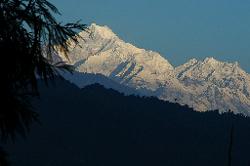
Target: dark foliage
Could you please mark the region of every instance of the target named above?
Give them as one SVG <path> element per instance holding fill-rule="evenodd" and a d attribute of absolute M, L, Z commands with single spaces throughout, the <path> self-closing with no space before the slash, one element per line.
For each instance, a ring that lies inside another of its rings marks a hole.
<path fill-rule="evenodd" d="M 99 85 L 95 85 L 89 86 L 81 90 L 75 86 L 63 80 L 57 80 L 54 86 L 47 88 L 42 83 L 40 87 L 41 95 L 41 100 L 34 100 L 34 106 L 40 111 L 42 126 L 35 126 L 28 139 L 23 141 L 19 140 L 16 145 L 10 148 L 17 166 L 41 166 L 45 165 L 76 166 L 84 165 L 93 166 L 99 165 L 108 166 L 136 166 L 140 165 L 147 166 L 163 166 L 167 165 L 176 166 L 186 165 L 199 166 L 224 166 L 228 165 L 228 155 L 231 155 L 230 161 L 232 166 L 248 166 L 250 149 L 250 119 L 239 115 L 233 115 L 232 113 L 220 114 L 216 111 L 202 113 L 196 112 L 189 108 L 159 100 L 153 97 L 125 96 L 113 90 L 108 90 Z M 233 120 L 234 124 L 233 133 L 231 125 Z"/>
<path fill-rule="evenodd" d="M 228 153 L 228 166 L 232 166 L 232 161 L 233 151 L 233 147 L 234 133 L 234 126 L 233 119 L 231 119 L 231 123 L 230 136 L 229 142 Z"/>
<path fill-rule="evenodd" d="M 10 138 L 14 139 L 16 133 L 24 135 L 31 123 L 37 119 L 37 113 L 33 111 L 26 97 L 38 95 L 37 84 L 37 79 L 38 77 L 46 81 L 49 79 L 53 79 L 57 73 L 57 69 L 60 68 L 69 69 L 69 67 L 62 62 L 56 63 L 53 62 L 53 54 L 55 50 L 55 46 L 60 46 L 61 51 L 67 56 L 68 43 L 64 41 L 70 38 L 77 44 L 77 39 L 76 30 L 80 29 L 83 30 L 86 26 L 78 23 L 71 23 L 64 25 L 56 21 L 53 15 L 60 14 L 56 7 L 47 1 L 45 0 L 0 0 L 0 38 L 1 64 L 1 97 L 3 104 L 0 113 L 0 137 L 5 140 Z"/>
<path fill-rule="evenodd" d="M 7 161 L 7 154 L 0 146 L 0 166 L 9 166 L 9 164 L 10 166 L 9 161 Z"/>
<path fill-rule="evenodd" d="M 30 124 L 35 121 L 38 121 L 38 115 L 31 106 L 27 98 L 31 96 L 36 96 L 39 94 L 37 88 L 37 77 L 42 78 L 46 83 L 48 79 L 53 79 L 56 74 L 57 76 L 57 69 L 60 68 L 69 70 L 71 67 L 61 62 L 53 63 L 53 54 L 57 45 L 67 58 L 68 44 L 66 40 L 70 38 L 73 42 L 78 43 L 77 39 L 76 30 L 84 30 L 86 26 L 78 23 L 80 22 L 63 25 L 55 20 L 54 15 L 60 14 L 56 7 L 54 6 L 46 0 L 0 0 L 0 34 L 1 70 L 1 97 L 0 124 L 0 139 L 4 141 L 10 140 L 14 140 L 17 134 L 24 136 L 29 129 Z M 3 152 L 0 152 L 0 165 L 6 165 L 4 158 L 5 156 Z"/>

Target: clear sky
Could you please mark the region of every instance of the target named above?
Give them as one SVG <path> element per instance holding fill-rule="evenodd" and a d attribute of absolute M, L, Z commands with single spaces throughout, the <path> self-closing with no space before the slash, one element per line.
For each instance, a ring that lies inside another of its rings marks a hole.
<path fill-rule="evenodd" d="M 157 51 L 167 58 L 174 66 L 182 64 L 191 58 L 202 59 L 206 57 L 213 57 L 219 60 L 230 62 L 238 61 L 243 69 L 250 73 L 250 0 L 51 0 L 61 12 L 62 16 L 58 18 L 63 21 L 73 21 L 81 19 L 83 23 L 91 24 L 93 22 L 102 25 L 107 25 L 121 38 L 127 42 L 129 42 L 138 47 Z"/>

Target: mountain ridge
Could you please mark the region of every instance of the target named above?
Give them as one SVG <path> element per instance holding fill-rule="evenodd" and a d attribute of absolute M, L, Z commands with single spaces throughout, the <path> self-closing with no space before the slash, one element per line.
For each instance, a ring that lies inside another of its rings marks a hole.
<path fill-rule="evenodd" d="M 92 23 L 87 32 L 80 32 L 80 35 L 84 38 L 85 42 L 80 42 L 80 46 L 72 46 L 69 53 L 70 63 L 76 67 L 77 72 L 86 73 L 101 74 L 120 84 L 133 88 L 145 95 L 149 96 L 153 95 L 161 99 L 173 102 L 177 102 L 183 105 L 187 104 L 196 110 L 201 111 L 213 110 L 218 109 L 222 112 L 230 110 L 236 113 L 240 113 L 250 116 L 250 75 L 239 67 L 239 63 L 228 63 L 219 61 L 211 57 L 207 58 L 202 61 L 193 59 L 182 65 L 175 67 L 170 64 L 168 60 L 156 52 L 138 48 L 120 39 L 111 29 L 106 26 L 100 26 Z M 58 56 L 63 57 L 60 52 Z"/>
<path fill-rule="evenodd" d="M 47 165 L 64 166 L 78 166 L 83 165 L 94 166 L 98 165 L 113 166 L 136 166 L 140 165 L 147 166 L 160 166 L 165 165 L 178 166 L 182 165 L 203 166 L 221 166 L 227 164 L 227 160 L 230 137 L 230 129 L 233 122 L 234 124 L 233 152 L 232 157 L 233 161 L 232 165 L 237 165 L 244 166 L 249 165 L 250 137 L 250 118 L 230 113 L 219 114 L 218 111 L 202 112 L 197 112 L 186 106 L 182 106 L 165 101 L 160 100 L 155 97 L 143 97 L 132 95 L 127 96 L 114 90 L 107 89 L 100 85 L 94 84 L 81 89 L 74 84 L 68 82 L 63 79 L 55 78 L 53 82 L 46 84 L 42 81 L 38 81 L 38 87 L 40 94 L 39 98 L 32 98 L 32 105 L 39 114 L 39 120 L 43 123 L 33 123 L 28 139 L 18 139 L 14 144 L 10 143 L 3 147 L 9 151 L 13 166 L 43 166 Z"/>

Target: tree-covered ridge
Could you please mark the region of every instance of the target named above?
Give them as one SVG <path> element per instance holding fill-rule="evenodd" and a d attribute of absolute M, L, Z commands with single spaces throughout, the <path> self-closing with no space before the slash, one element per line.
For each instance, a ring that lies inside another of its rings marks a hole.
<path fill-rule="evenodd" d="M 154 165 L 156 166 L 163 165 L 180 166 L 178 165 L 209 166 L 213 165 L 216 166 L 227 165 L 229 154 L 231 154 L 232 165 L 237 165 L 248 166 L 249 162 L 250 136 L 250 119 L 239 115 L 236 116 L 230 113 L 220 115 L 217 111 L 201 113 L 180 105 L 162 101 L 152 97 L 127 96 L 110 89 L 106 89 L 101 86 L 96 84 L 80 89 L 66 81 L 58 80 L 48 88 L 40 83 L 41 100 L 34 100 L 34 105 L 38 110 L 41 116 L 42 126 L 34 126 L 34 129 L 27 141 L 21 141 L 11 148 L 11 153 L 16 157 L 14 161 L 19 165 L 24 166 L 34 165 L 41 166 L 49 163 L 51 164 L 64 166 L 69 165 L 75 166 L 82 165 L 118 165 L 122 166 L 133 165 Z M 232 122 L 235 130 L 231 132 Z"/>

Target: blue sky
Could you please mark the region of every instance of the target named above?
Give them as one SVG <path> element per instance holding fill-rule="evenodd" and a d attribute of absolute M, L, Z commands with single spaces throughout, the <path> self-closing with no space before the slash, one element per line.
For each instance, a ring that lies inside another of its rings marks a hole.
<path fill-rule="evenodd" d="M 93 22 L 102 25 L 107 25 L 122 39 L 139 47 L 156 51 L 160 53 L 164 56 L 175 66 L 179 65 L 192 58 L 202 59 L 206 57 L 214 57 L 219 60 L 231 62 L 238 61 L 241 67 L 250 73 L 250 0 L 51 0 L 58 8 L 61 12 L 62 16 L 58 18 L 64 22 L 73 21 L 81 19 L 83 23 L 91 24 Z"/>

